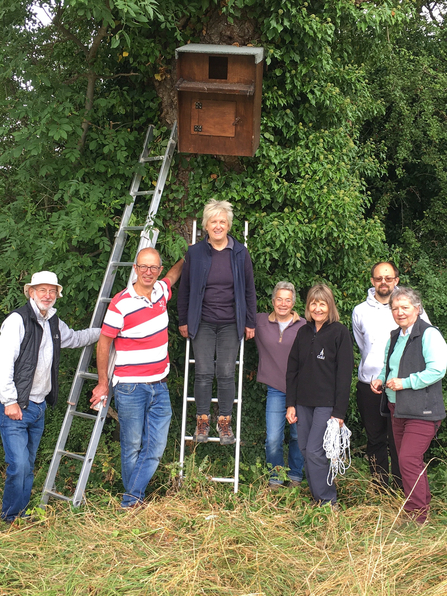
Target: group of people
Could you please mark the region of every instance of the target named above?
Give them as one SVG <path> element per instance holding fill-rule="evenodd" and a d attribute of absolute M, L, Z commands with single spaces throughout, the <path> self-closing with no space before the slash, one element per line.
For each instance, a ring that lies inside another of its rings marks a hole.
<path fill-rule="evenodd" d="M 348 407 L 354 360 L 351 333 L 340 321 L 332 290 L 323 283 L 309 289 L 303 319 L 293 310 L 297 296 L 292 282 L 280 281 L 272 292 L 272 313 L 257 313 L 253 268 L 247 249 L 229 234 L 234 216 L 230 202 L 212 200 L 205 206 L 202 225 L 206 233 L 204 240 L 190 247 L 185 256 L 162 277 L 163 265 L 159 254 L 153 247 L 139 251 L 134 266 L 135 281 L 112 299 L 101 329 L 71 330 L 57 316 L 54 304 L 63 291 L 54 272 L 36 272 L 24 290 L 29 302 L 9 315 L 3 324 L 0 337 L 0 429 L 7 466 L 1 516 L 7 522 L 25 514 L 31 493 L 35 456 L 43 431 L 46 402 L 55 405 L 58 391 L 57 378 L 61 347 L 80 347 L 98 341 L 97 352 L 98 383 L 92 393 L 91 406 L 96 406 L 109 392 L 108 363 L 112 343 L 117 353 L 112 382 L 120 426 L 122 477 L 125 491 L 120 505 L 125 509 L 138 506 L 165 450 L 172 410 L 166 380 L 169 370 L 167 305 L 173 284 L 181 277 L 178 298 L 179 332 L 192 341 L 195 363 L 194 395 L 197 409 L 194 442 L 205 443 L 210 435 L 212 388 L 216 377 L 218 405 L 217 430 L 222 446 L 235 443 L 231 421 L 235 390 L 235 366 L 241 338 L 254 338 L 259 352 L 258 381 L 267 386 L 266 423 L 266 458 L 270 471 L 270 486 L 275 489 L 285 482 L 284 436 L 287 422 L 290 436 L 288 454 L 288 485 L 300 485 L 304 469 L 313 499 L 320 505 L 337 505 L 336 487 L 327 483 L 329 463 L 322 443 L 328 420 L 335 419 L 342 428 Z M 430 324 L 417 294 L 409 288 L 398 287 L 398 271 L 392 262 L 385 262 L 374 265 L 367 300 L 353 310 L 353 332 L 361 354 L 357 392 L 358 407 L 367 435 L 367 454 L 373 479 L 380 488 L 389 484 L 388 449 L 391 455 L 392 482 L 404 489 L 407 513 L 420 524 L 426 520 L 431 499 L 423 457 L 445 414 L 441 386 L 447 363 L 447 347 L 439 331 Z"/>

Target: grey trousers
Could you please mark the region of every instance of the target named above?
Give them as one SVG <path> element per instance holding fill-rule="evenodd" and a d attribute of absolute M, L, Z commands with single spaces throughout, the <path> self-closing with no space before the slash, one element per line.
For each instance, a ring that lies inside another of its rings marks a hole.
<path fill-rule="evenodd" d="M 297 405 L 296 410 L 298 421 L 298 441 L 300 449 L 305 461 L 305 471 L 307 480 L 313 497 L 315 501 L 324 504 L 330 502 L 335 505 L 337 498 L 335 483 L 331 486 L 327 485 L 327 480 L 330 464 L 323 448 L 323 438 L 327 425 L 327 421 L 331 418 L 333 407 L 310 407 Z"/>

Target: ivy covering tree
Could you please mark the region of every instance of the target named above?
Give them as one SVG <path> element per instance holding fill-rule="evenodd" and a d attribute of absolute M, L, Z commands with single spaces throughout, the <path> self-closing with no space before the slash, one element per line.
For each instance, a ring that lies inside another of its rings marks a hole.
<path fill-rule="evenodd" d="M 188 225 L 211 197 L 228 200 L 235 206 L 235 235 L 241 237 L 243 219 L 249 220 L 249 248 L 254 263 L 259 311 L 269 309 L 272 288 L 279 280 L 291 280 L 298 289 L 297 310 L 302 311 L 307 288 L 319 280 L 331 285 L 344 322 L 349 325 L 352 308 L 365 298 L 372 263 L 392 257 L 403 270 L 402 280 L 419 286 L 432 321 L 447 333 L 445 260 L 446 124 L 445 2 L 329 0 L 181 0 L 158 3 L 154 0 L 63 0 L 52 3 L 4 1 L 0 14 L 3 44 L 0 48 L 0 191 L 3 198 L 0 213 L 0 309 L 4 315 L 23 301 L 22 286 L 34 270 L 55 270 L 66 290 L 58 308 L 63 319 L 78 327 L 86 324 L 94 304 L 122 210 L 129 199 L 128 190 L 148 123 L 154 123 L 160 154 L 175 118 L 175 48 L 188 43 L 249 44 L 265 47 L 265 62 L 260 147 L 252 159 L 177 154 L 157 218 L 161 251 L 167 264 L 174 262 L 189 239 Z M 255 383 L 256 352 L 248 343 L 244 397 L 243 457 L 250 462 L 263 453 L 263 428 L 252 423 L 264 419 L 263 389 Z M 176 410 L 166 462 L 176 458 L 184 345 L 176 330 L 175 308 L 171 307 L 171 392 Z M 47 455 L 51 452 L 64 410 L 63 398 L 47 436 Z M 75 361 L 64 355 L 63 390 L 67 393 Z M 151 187 L 155 174 L 148 166 L 143 172 L 146 184 Z M 39 6 L 49 17 L 43 24 L 34 12 Z M 106 436 L 104 451 L 113 454 L 113 444 Z M 355 428 L 357 415 L 353 406 L 349 420 Z M 79 427 L 80 443 L 89 432 Z"/>

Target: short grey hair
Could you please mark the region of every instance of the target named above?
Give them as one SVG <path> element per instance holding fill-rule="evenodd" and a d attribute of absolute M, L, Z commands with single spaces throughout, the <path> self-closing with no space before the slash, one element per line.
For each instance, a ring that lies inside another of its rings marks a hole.
<path fill-rule="evenodd" d="M 389 303 L 391 309 L 394 301 L 400 298 L 407 298 L 414 308 L 418 308 L 419 312 L 419 316 L 423 312 L 423 308 L 421 298 L 417 291 L 409 287 L 402 286 L 398 286 L 391 292 Z"/>
<path fill-rule="evenodd" d="M 225 200 L 219 201 L 215 199 L 212 199 L 205 205 L 203 213 L 202 226 L 203 230 L 206 230 L 206 227 L 210 218 L 214 217 L 220 214 L 220 213 L 224 213 L 227 219 L 229 226 L 229 230 L 231 230 L 233 219 L 233 209 L 231 203 Z"/>
<path fill-rule="evenodd" d="M 294 285 L 290 282 L 285 281 L 281 281 L 276 284 L 276 285 L 273 290 L 272 295 L 272 301 L 274 300 L 278 291 L 283 290 L 291 291 L 292 293 L 292 297 L 294 305 L 296 301 L 296 293 Z"/>

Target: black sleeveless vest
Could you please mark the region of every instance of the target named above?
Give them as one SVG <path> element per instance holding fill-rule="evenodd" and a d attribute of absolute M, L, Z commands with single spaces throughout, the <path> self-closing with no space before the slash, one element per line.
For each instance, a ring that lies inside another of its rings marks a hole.
<path fill-rule="evenodd" d="M 29 301 L 23 306 L 13 311 L 22 317 L 25 329 L 25 334 L 21 344 L 19 355 L 14 365 L 14 383 L 16 387 L 18 396 L 18 404 L 23 409 L 27 407 L 37 364 L 40 346 L 43 334 L 43 330 L 37 319 L 33 309 Z M 53 344 L 53 358 L 51 370 L 51 389 L 49 394 L 45 396 L 46 401 L 51 405 L 55 405 L 58 394 L 58 374 L 60 358 L 61 342 L 59 327 L 59 320 L 57 315 L 53 315 L 49 321 Z"/>

